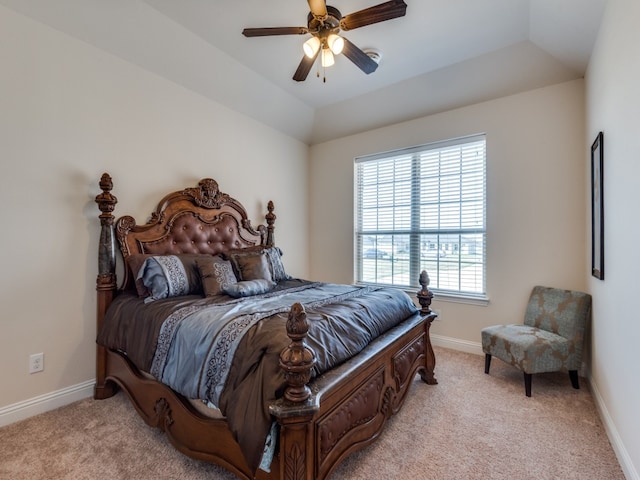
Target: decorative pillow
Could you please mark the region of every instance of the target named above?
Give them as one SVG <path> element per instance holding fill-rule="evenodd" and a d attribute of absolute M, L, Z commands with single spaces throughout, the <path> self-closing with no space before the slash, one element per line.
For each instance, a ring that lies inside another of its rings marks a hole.
<path fill-rule="evenodd" d="M 287 275 L 282 262 L 282 251 L 277 247 L 250 247 L 248 248 L 231 250 L 224 255 L 231 261 L 238 278 L 245 280 L 260 278 L 277 281 L 288 279 L 292 277 Z M 254 257 L 266 257 L 267 265 L 269 270 L 270 276 L 266 276 L 266 273 L 260 271 L 253 262 L 260 262 L 263 268 L 263 259 Z M 244 267 L 248 270 L 245 274 Z"/>
<path fill-rule="evenodd" d="M 282 262 L 282 252 L 280 248 L 276 247 L 269 247 L 264 250 L 270 264 L 272 277 L 274 281 L 279 282 L 277 281 L 285 280 L 291 278 L 286 272 L 284 266 Z"/>
<path fill-rule="evenodd" d="M 126 257 L 125 263 L 129 270 L 135 283 L 135 287 L 137 292 L 140 297 L 147 297 L 149 294 L 148 290 L 143 283 L 142 278 L 139 278 L 139 273 L 146 259 L 154 256 L 150 254 L 133 254 Z"/>
<path fill-rule="evenodd" d="M 263 279 L 254 279 L 256 280 L 240 281 L 227 287 L 223 291 L 227 294 L 235 298 L 250 296 L 269 292 L 276 284 L 272 281 Z"/>
<path fill-rule="evenodd" d="M 251 280 L 262 279 L 272 281 L 272 278 L 269 261 L 266 255 L 262 252 L 256 252 L 255 254 L 249 255 L 240 255 L 235 257 L 235 264 L 240 275 L 241 280 L 246 281 Z"/>
<path fill-rule="evenodd" d="M 136 276 L 136 288 L 141 296 L 146 297 L 145 302 L 149 302 L 157 299 L 192 294 L 202 294 L 202 285 L 196 263 L 199 258 L 211 258 L 211 255 L 183 254 L 181 255 L 146 255 L 142 264 Z M 137 263 L 138 259 L 135 259 L 133 263 Z"/>
<path fill-rule="evenodd" d="M 227 260 L 225 260 L 218 256 L 214 256 L 207 260 L 201 259 L 197 260 L 196 263 L 200 273 L 203 288 L 205 296 L 215 296 L 221 294 L 225 288 L 229 287 L 237 282 L 231 263 Z"/>

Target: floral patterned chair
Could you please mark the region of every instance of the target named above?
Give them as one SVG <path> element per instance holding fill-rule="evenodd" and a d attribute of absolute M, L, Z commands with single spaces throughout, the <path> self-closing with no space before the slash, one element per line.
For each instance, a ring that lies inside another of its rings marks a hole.
<path fill-rule="evenodd" d="M 492 355 L 500 359 L 524 372 L 525 388 L 526 396 L 531 397 L 531 388 L 532 374 L 545 372 L 568 371 L 574 389 L 579 389 L 578 372 L 581 365 L 584 334 L 591 305 L 591 296 L 585 293 L 540 286 L 535 286 L 532 292 L 527 306 L 523 325 L 497 325 L 484 328 L 481 332 L 483 350 L 485 354 L 485 373 L 489 375 L 489 371 Z"/>

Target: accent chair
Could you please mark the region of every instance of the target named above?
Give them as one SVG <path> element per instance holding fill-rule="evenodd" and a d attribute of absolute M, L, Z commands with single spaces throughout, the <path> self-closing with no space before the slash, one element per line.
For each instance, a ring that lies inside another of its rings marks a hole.
<path fill-rule="evenodd" d="M 525 392 L 527 397 L 531 396 L 532 374 L 559 371 L 568 371 L 573 388 L 579 389 L 578 373 L 582 360 L 583 342 L 586 325 L 591 306 L 591 295 L 582 292 L 539 286 L 535 286 L 530 296 L 525 313 L 524 324 L 496 325 L 481 329 L 482 345 L 485 356 L 485 373 L 489 374 L 491 359 L 494 356 L 524 372 Z"/>

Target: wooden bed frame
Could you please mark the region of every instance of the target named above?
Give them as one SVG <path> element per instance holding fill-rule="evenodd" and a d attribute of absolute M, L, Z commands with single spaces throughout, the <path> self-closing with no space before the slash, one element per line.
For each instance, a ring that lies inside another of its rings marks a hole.
<path fill-rule="evenodd" d="M 292 306 L 286 331 L 293 342 L 282 352 L 280 361 L 289 385 L 284 396 L 269 407 L 280 427 L 277 450 L 269 473 L 262 470 L 251 471 L 225 420 L 203 415 L 185 398 L 168 387 L 142 374 L 122 353 L 98 346 L 95 399 L 106 399 L 122 388 L 146 423 L 163 430 L 176 449 L 191 457 L 220 465 L 243 479 L 315 480 L 327 478 L 335 467 L 349 454 L 368 445 L 377 438 L 389 417 L 399 411 L 417 372 L 427 384 L 437 384 L 434 376 L 435 358 L 429 336 L 430 325 L 436 316 L 430 309 L 432 294 L 427 288 L 428 278 L 425 273 L 421 278 L 422 289 L 417 295 L 423 309 L 373 342 L 357 356 L 309 382 L 314 355 L 305 342 L 307 327 L 304 309 L 298 304 Z M 232 248 L 274 245 L 274 224 L 273 203 L 269 202 L 265 226 L 252 227 L 243 206 L 239 202 L 218 190 L 218 184 L 212 179 L 203 179 L 194 187 L 171 193 L 162 199 L 146 224 L 138 226 L 131 216 L 123 216 L 116 221 L 113 212 L 118 199 L 112 194 L 112 178 L 105 172 L 99 183 L 102 193 L 95 198 L 100 210 L 99 272 L 97 278 L 97 323 L 98 329 L 110 304 L 119 291 L 116 278 L 116 236 L 124 259 L 135 253 L 171 254 L 182 253 L 220 253 Z M 134 280 L 125 267 L 124 288 L 130 288 Z"/>

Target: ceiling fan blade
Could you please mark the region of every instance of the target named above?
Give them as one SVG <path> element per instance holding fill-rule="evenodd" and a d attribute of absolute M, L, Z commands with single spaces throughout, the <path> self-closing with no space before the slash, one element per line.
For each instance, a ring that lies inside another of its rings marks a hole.
<path fill-rule="evenodd" d="M 320 50 L 313 56 L 315 57 L 310 58 L 305 55 L 299 65 L 293 77 L 294 80 L 299 82 L 304 81 L 307 77 L 320 51 Z"/>
<path fill-rule="evenodd" d="M 379 65 L 373 60 L 363 51 L 347 39 L 343 37 L 344 39 L 344 47 L 342 53 L 365 73 L 369 74 L 375 71 Z"/>
<path fill-rule="evenodd" d="M 259 37 L 263 36 L 286 35 L 302 35 L 308 33 L 308 28 L 304 27 L 265 27 L 263 28 L 245 28 L 242 33 L 246 37 Z"/>
<path fill-rule="evenodd" d="M 327 11 L 326 4 L 325 0 L 308 0 L 309 7 L 314 16 L 319 17 L 323 17 L 327 16 Z"/>
<path fill-rule="evenodd" d="M 342 30 L 350 30 L 372 24 L 396 18 L 404 16 L 406 12 L 407 6 L 403 0 L 392 0 L 387 2 L 371 7 L 346 15 L 340 21 L 340 26 Z"/>

